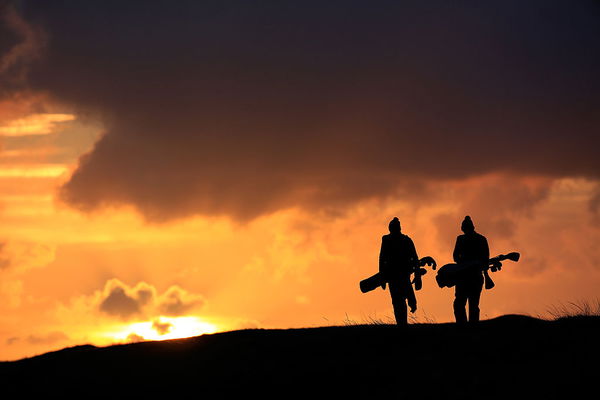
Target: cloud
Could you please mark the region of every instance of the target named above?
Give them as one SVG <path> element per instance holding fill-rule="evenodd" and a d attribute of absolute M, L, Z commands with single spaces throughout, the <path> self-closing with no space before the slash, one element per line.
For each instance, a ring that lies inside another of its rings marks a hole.
<path fill-rule="evenodd" d="M 99 306 L 100 310 L 108 314 L 124 318 L 128 318 L 137 314 L 141 313 L 143 307 L 153 295 L 148 295 L 145 284 L 142 284 L 144 288 L 135 287 L 130 289 L 118 280 L 113 279 L 107 282 L 104 290 L 105 296 Z"/>
<path fill-rule="evenodd" d="M 33 164 L 35 165 L 21 166 L 0 167 L 0 178 L 54 178 L 59 177 L 66 173 L 68 170 L 67 166 L 63 164 Z"/>
<path fill-rule="evenodd" d="M 164 293 L 159 294 L 153 286 L 143 282 L 131 287 L 115 278 L 107 281 L 96 303 L 99 310 L 108 315 L 126 320 L 137 317 L 160 316 L 179 316 L 200 308 L 206 303 L 203 296 L 191 293 L 176 285 L 170 286 Z"/>
<path fill-rule="evenodd" d="M 167 322 L 163 322 L 158 319 L 152 322 L 152 328 L 160 335 L 164 335 L 170 332 L 170 331 L 173 327 L 172 323 Z"/>
<path fill-rule="evenodd" d="M 559 180 L 544 178 L 518 178 L 513 176 L 491 175 L 440 186 L 436 204 L 422 214 L 427 214 L 435 233 L 433 244 L 443 255 L 451 256 L 456 236 L 460 234 L 460 224 L 465 215 L 471 215 L 477 231 L 485 235 L 488 239 L 492 256 L 511 251 L 519 251 L 522 257 L 518 264 L 507 263 L 507 271 L 516 271 L 514 278 L 532 278 L 541 276 L 545 272 L 552 271 L 562 274 L 568 271 L 576 270 L 594 274 L 598 268 L 595 260 L 599 257 L 596 244 L 600 230 L 593 222 L 596 216 L 589 208 L 598 184 L 593 180 L 567 178 Z"/>
<path fill-rule="evenodd" d="M 14 277 L 4 275 L 0 283 L 0 296 L 2 297 L 4 306 L 5 304 L 12 308 L 18 308 L 21 304 L 24 291 L 23 288 L 23 281 Z M 5 260 L 0 260 L 0 263 L 4 261 Z"/>
<path fill-rule="evenodd" d="M 56 251 L 55 246 L 47 244 L 37 243 L 29 241 L 12 239 L 8 240 L 0 241 L 0 270 L 11 269 L 17 271 L 25 271 L 34 268 L 45 266 L 54 260 Z"/>
<path fill-rule="evenodd" d="M 519 224 L 525 219 L 533 218 L 536 207 L 548 199 L 553 185 L 553 180 L 548 178 L 525 178 L 509 174 L 492 174 L 444 184 L 439 186 L 438 201 L 453 203 L 453 210 L 440 212 L 433 220 L 441 243 L 454 246 L 454 239 L 460 232 L 460 224 L 466 215 L 472 216 L 477 231 L 493 233 L 496 238 L 508 239 L 514 236 Z"/>
<path fill-rule="evenodd" d="M 166 292 L 157 299 L 158 310 L 160 311 L 161 315 L 170 316 L 184 315 L 192 309 L 203 306 L 205 302 L 203 296 L 190 293 L 178 286 L 174 285 L 169 288 Z"/>
<path fill-rule="evenodd" d="M 596 187 L 589 200 L 588 207 L 590 211 L 593 215 L 594 222 L 599 222 L 600 220 L 600 184 L 597 184 Z"/>
<path fill-rule="evenodd" d="M 7 2 L 2 2 L 0 5 L 0 37 L 3 37 L 0 41 L 0 77 L 2 81 L 0 88 L 0 95 L 2 95 L 12 88 L 20 86 L 24 84 L 29 64 L 38 56 L 43 44 L 43 36 L 39 30 L 34 26 L 30 24 Z"/>
<path fill-rule="evenodd" d="M 22 120 L 33 114 L 44 114 L 46 111 L 43 105 L 49 101 L 46 95 L 39 93 L 35 93 L 25 90 L 3 96 L 0 93 L 0 125 L 5 126 L 13 124 L 15 120 Z"/>
<path fill-rule="evenodd" d="M 63 332 L 58 331 L 54 331 L 47 334 L 41 335 L 29 335 L 26 339 L 29 343 L 34 344 L 54 344 L 58 342 L 64 342 L 70 338 Z"/>
<path fill-rule="evenodd" d="M 0 261 L 0 269 L 4 269 L 9 267 L 10 266 L 12 262 L 10 258 L 5 255 L 5 251 L 4 250 L 6 246 L 6 242 L 0 242 L 0 256 L 1 254 Z"/>
<path fill-rule="evenodd" d="M 13 345 L 19 342 L 24 342 L 33 345 L 52 345 L 68 341 L 69 339 L 68 335 L 61 331 L 53 331 L 48 333 L 42 334 L 34 334 L 23 337 L 12 337 L 7 339 L 6 342 L 7 345 Z"/>
<path fill-rule="evenodd" d="M 440 2 L 415 3 L 387 2 L 377 7 L 359 0 L 338 2 L 269 2 L 256 5 L 241 1 L 210 3 L 189 1 L 144 3 L 144 13 L 135 2 L 24 2 L 20 21 L 47 34 L 44 56 L 28 64 L 28 84 L 33 90 L 46 92 L 75 111 L 98 117 L 106 130 L 91 152 L 83 156 L 70 180 L 61 189 L 61 199 L 84 212 L 115 205 L 134 205 L 148 220 L 163 221 L 197 214 L 225 215 L 244 221 L 284 208 L 299 207 L 311 210 L 340 209 L 362 200 L 393 195 L 399 188 L 408 192 L 425 180 L 455 180 L 507 170 L 522 176 L 582 176 L 598 180 L 600 160 L 596 155 L 599 142 L 600 49 L 595 42 L 600 33 L 598 2 L 528 2 L 508 1 L 474 7 Z M 511 233 L 510 220 L 497 220 L 498 229 Z"/>
<path fill-rule="evenodd" d="M 142 342 L 147 340 L 142 336 L 135 333 L 130 333 L 127 337 L 125 341 L 127 343 L 137 343 Z"/>
<path fill-rule="evenodd" d="M 8 122 L 6 125 L 0 126 L 0 135 L 9 136 L 45 135 L 51 133 L 55 130 L 56 123 L 70 121 L 74 120 L 74 116 L 70 114 L 61 114 L 44 113 L 42 114 L 33 114 L 26 117 L 13 120 Z"/>

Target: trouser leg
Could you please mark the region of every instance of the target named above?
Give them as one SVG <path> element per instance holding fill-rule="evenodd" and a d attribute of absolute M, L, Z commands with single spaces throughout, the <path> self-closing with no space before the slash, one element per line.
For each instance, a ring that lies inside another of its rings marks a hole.
<path fill-rule="evenodd" d="M 394 311 L 394 315 L 396 320 L 397 325 L 407 325 L 407 311 L 406 298 L 404 293 L 403 293 L 401 284 L 394 282 L 390 282 L 389 286 L 390 292 L 392 299 L 392 303 Z"/>
<path fill-rule="evenodd" d="M 459 323 L 467 323 L 466 304 L 467 299 L 463 297 L 456 297 L 453 304 L 454 313 L 456 322 Z"/>
<path fill-rule="evenodd" d="M 411 313 L 414 313 L 417 309 L 417 302 L 416 298 L 412 285 L 411 285 L 406 288 L 406 292 L 407 301 L 408 305 L 410 308 Z"/>
<path fill-rule="evenodd" d="M 455 298 L 453 304 L 453 308 L 456 322 L 460 324 L 468 322 L 467 321 L 466 307 L 467 301 L 467 297 L 465 292 L 465 288 L 466 289 L 462 283 L 456 284 L 455 293 Z"/>
<path fill-rule="evenodd" d="M 475 295 L 470 296 L 468 300 L 469 306 L 469 322 L 478 322 L 479 320 L 480 311 L 479 306 L 479 297 L 481 296 L 473 294 Z"/>
<path fill-rule="evenodd" d="M 393 302 L 394 314 L 397 325 L 405 325 L 408 323 L 407 320 L 407 307 L 405 302 L 403 298 L 402 301 L 398 301 L 394 303 Z"/>
<path fill-rule="evenodd" d="M 474 281 L 472 287 L 470 288 L 470 292 L 468 297 L 469 309 L 469 322 L 478 322 L 480 318 L 480 310 L 479 306 L 480 300 L 483 284 L 483 278 L 480 280 Z"/>

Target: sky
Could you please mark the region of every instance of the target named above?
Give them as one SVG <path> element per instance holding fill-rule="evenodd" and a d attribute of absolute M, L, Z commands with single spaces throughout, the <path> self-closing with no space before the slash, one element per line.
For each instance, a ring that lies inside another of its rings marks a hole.
<path fill-rule="evenodd" d="M 591 0 L 466 2 L 330 1 L 16 1 L 1 0 L 0 5 L 0 360 L 11 360 L 84 343 L 99 345 L 180 337 L 244 328 L 289 328 L 393 321 L 389 292 L 359 293 L 358 282 L 376 272 L 381 239 L 394 215 L 401 219 L 402 231 L 414 240 L 419 256 L 432 255 L 440 266 L 450 261 L 463 216 L 471 215 L 477 231 L 487 236 L 492 256 L 518 250 L 522 258 L 492 275 L 497 287 L 482 294 L 482 318 L 514 313 L 546 317 L 558 308 L 598 303 L 600 249 L 600 74 L 600 2 Z M 438 288 L 431 270 L 425 277 L 412 322 L 452 322 L 453 289 Z"/>

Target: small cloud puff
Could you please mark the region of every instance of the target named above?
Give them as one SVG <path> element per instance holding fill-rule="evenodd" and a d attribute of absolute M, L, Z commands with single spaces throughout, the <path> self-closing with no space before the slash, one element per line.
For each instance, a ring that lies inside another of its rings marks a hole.
<path fill-rule="evenodd" d="M 51 245 L 19 240 L 2 240 L 0 243 L 0 270 L 6 270 L 10 269 L 19 271 L 23 271 L 47 265 L 55 259 L 55 247 Z"/>
<path fill-rule="evenodd" d="M 153 286 L 145 282 L 141 282 L 136 285 L 131 287 L 117 279 L 112 279 L 107 281 L 98 300 L 98 309 L 105 314 L 127 320 L 133 317 L 165 315 L 166 316 L 176 316 L 183 315 L 193 310 L 201 307 L 205 304 L 205 300 L 203 296 L 191 293 L 177 285 L 170 286 L 164 293 L 159 294 Z M 164 327 L 158 327 L 158 329 L 169 329 Z"/>

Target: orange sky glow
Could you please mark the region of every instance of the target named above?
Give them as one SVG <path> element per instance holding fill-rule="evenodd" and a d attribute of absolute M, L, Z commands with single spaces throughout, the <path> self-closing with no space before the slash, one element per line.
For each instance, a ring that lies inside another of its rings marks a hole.
<path fill-rule="evenodd" d="M 481 295 L 481 318 L 517 313 L 546 318 L 587 304 L 598 307 L 600 282 L 600 135 L 600 51 L 598 2 L 485 2 L 476 7 L 456 2 L 384 2 L 376 8 L 366 1 L 290 2 L 109 2 L 53 2 L 38 0 L 0 1 L 0 360 L 14 360 L 80 344 L 99 345 L 169 339 L 247 328 L 290 328 L 394 322 L 389 292 L 378 289 L 363 295 L 358 282 L 377 272 L 381 240 L 392 217 L 399 217 L 403 232 L 413 239 L 419 256 L 432 256 L 440 266 L 452 261 L 452 251 L 464 216 L 471 215 L 477 231 L 487 237 L 492 256 L 517 251 L 522 258 L 492 275 L 497 286 Z M 439 289 L 431 270 L 424 277 L 412 323 L 453 322 L 454 289 Z"/>
<path fill-rule="evenodd" d="M 283 328 L 391 321 L 392 312 L 388 293 L 380 290 L 366 294 L 359 293 L 358 281 L 376 271 L 380 239 L 391 217 L 399 216 L 405 233 L 412 237 L 421 256 L 431 255 L 441 264 L 451 261 L 452 246 L 463 214 L 471 214 L 479 231 L 487 236 L 493 254 L 520 250 L 523 259 L 493 276 L 498 286 L 483 294 L 482 314 L 486 319 L 511 312 L 545 317 L 554 305 L 596 300 L 600 274 L 595 262 L 600 256 L 596 243 L 600 237 L 597 215 L 591 212 L 587 204 L 597 187 L 595 182 L 574 178 L 552 180 L 534 176 L 517 178 L 501 173 L 438 183 L 436 198 L 403 200 L 401 195 L 362 201 L 339 215 L 315 215 L 297 208 L 284 209 L 241 225 L 227 218 L 192 217 L 159 224 L 146 222 L 132 209 L 117 207 L 87 214 L 65 207 L 55 194 L 77 164 L 78 156 L 68 146 L 88 151 L 100 133 L 99 128 L 79 123 L 72 114 L 66 113 L 36 114 L 1 121 L 0 131 L 4 133 L 0 169 L 0 236 L 3 242 L 0 263 L 0 359 L 11 360 L 85 342 L 101 345 L 143 340 L 160 340 L 249 327 Z M 424 277 L 424 289 L 418 293 L 419 308 L 412 322 L 451 322 L 452 290 L 438 288 L 431 273 Z M 65 154 L 63 161 L 50 163 L 42 148 L 54 148 Z M 495 221 L 499 211 L 506 219 Z M 548 191 L 537 199 L 537 193 Z"/>

